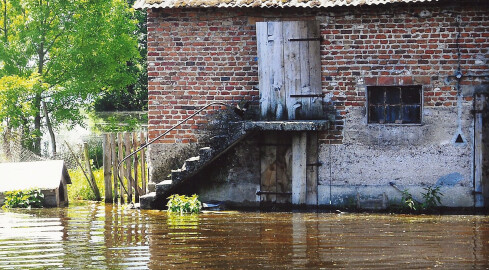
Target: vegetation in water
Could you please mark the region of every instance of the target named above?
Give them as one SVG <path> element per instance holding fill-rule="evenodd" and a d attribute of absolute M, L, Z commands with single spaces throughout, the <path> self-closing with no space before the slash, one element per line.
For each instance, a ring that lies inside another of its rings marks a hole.
<path fill-rule="evenodd" d="M 188 196 L 175 194 L 168 197 L 169 200 L 167 204 L 168 210 L 169 212 L 174 213 L 181 213 L 179 214 L 188 213 L 199 213 L 202 208 L 202 204 L 199 200 L 197 195 Z"/>
<path fill-rule="evenodd" d="M 21 190 L 11 191 L 5 192 L 5 200 L 3 208 L 43 208 L 44 196 L 40 189 L 31 189 L 29 190 Z"/>
<path fill-rule="evenodd" d="M 402 208 L 411 210 L 412 211 L 416 211 L 421 210 L 426 211 L 430 211 L 437 207 L 437 206 L 441 205 L 441 198 L 444 194 L 440 192 L 440 186 L 432 187 L 434 186 L 429 186 L 424 188 L 425 192 L 421 194 L 424 200 L 422 203 L 415 200 L 412 195 L 407 189 L 402 192 L 401 205 Z"/>

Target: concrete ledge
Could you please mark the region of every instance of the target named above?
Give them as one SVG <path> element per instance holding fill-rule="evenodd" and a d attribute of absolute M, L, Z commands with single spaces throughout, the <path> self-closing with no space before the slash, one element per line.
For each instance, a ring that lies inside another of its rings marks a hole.
<path fill-rule="evenodd" d="M 316 131 L 327 130 L 329 127 L 329 120 L 295 120 L 293 121 L 260 121 L 244 122 L 243 125 L 245 131 Z"/>

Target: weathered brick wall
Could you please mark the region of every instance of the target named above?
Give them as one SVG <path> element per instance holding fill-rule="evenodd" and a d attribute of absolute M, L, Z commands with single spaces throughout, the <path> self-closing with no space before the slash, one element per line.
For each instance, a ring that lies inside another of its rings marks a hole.
<path fill-rule="evenodd" d="M 148 10 L 148 66 L 149 88 L 149 136 L 153 138 L 194 112 L 205 104 L 216 101 L 233 104 L 243 100 L 256 100 L 258 94 L 257 86 L 256 40 L 254 36 L 255 29 L 240 13 L 214 12 L 202 10 Z M 189 121 L 178 130 L 162 139 L 162 143 L 186 143 L 196 141 L 195 132 L 204 120 L 198 117 Z"/>
<path fill-rule="evenodd" d="M 342 144 L 344 119 L 351 108 L 364 106 L 367 85 L 401 85 L 418 84 L 423 85 L 425 107 L 456 106 L 457 93 L 456 80 L 453 76 L 460 65 L 463 75 L 477 75 L 488 73 L 489 43 L 489 10 L 485 1 L 473 5 L 447 2 L 442 9 L 435 6 L 402 4 L 355 8 L 309 9 L 182 9 L 148 10 L 149 136 L 153 138 L 193 112 L 200 106 L 213 101 L 235 103 L 241 100 L 253 100 L 257 106 L 258 97 L 257 54 L 254 22 L 268 20 L 294 20 L 315 19 L 321 22 L 322 43 L 321 48 L 322 72 L 322 86 L 328 103 L 334 104 L 336 119 L 333 129 L 321 136 L 321 143 Z M 162 143 L 186 143 L 196 141 L 195 134 L 204 118 L 198 118 L 185 123 L 181 129 L 162 139 Z M 470 85 L 479 84 L 485 78 L 462 77 L 461 87 L 465 101 L 471 101 Z"/>

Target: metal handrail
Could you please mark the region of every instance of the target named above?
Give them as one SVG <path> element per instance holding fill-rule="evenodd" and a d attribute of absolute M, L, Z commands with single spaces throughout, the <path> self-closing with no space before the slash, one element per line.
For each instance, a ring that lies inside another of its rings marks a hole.
<path fill-rule="evenodd" d="M 228 104 L 226 104 L 222 102 L 213 102 L 204 106 L 186 118 L 182 120 L 163 133 L 159 135 L 150 141 L 140 147 L 125 157 L 118 163 L 117 170 L 117 177 L 120 184 L 123 188 L 126 194 L 129 194 L 127 189 L 125 187 L 121 178 L 120 173 L 121 173 L 120 168 L 123 162 L 125 161 L 148 146 L 161 138 L 179 126 L 200 113 L 206 109 L 211 106 L 219 105 L 224 106 L 228 108 L 232 108 L 232 106 Z"/>

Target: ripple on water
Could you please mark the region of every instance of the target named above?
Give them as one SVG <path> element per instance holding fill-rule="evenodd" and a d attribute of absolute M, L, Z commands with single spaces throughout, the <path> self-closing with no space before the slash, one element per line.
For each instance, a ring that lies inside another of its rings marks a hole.
<path fill-rule="evenodd" d="M 394 215 L 306 213 L 212 212 L 197 215 L 179 216 L 169 215 L 161 211 L 124 210 L 120 207 L 95 203 L 87 203 L 60 209 L 0 211 L 0 269 L 66 269 L 197 269 L 204 268 L 219 269 L 288 268 L 301 269 L 362 268 L 407 269 L 418 268 L 485 269 L 489 264 L 489 218 L 485 216 L 412 216 Z"/>

